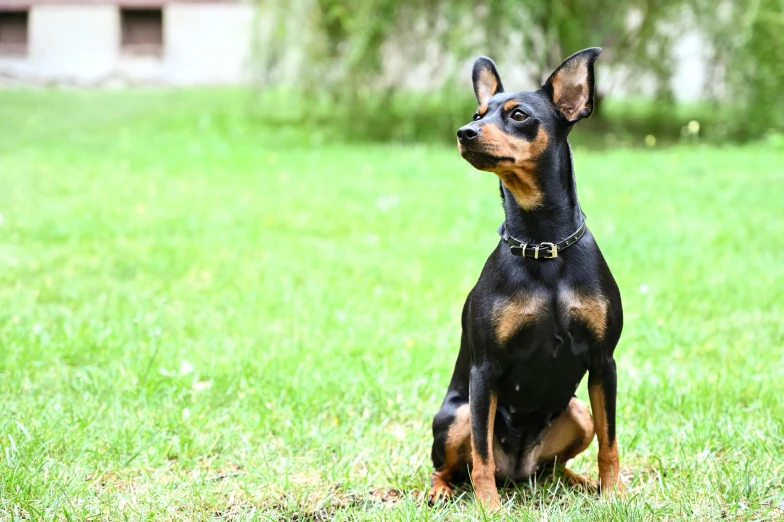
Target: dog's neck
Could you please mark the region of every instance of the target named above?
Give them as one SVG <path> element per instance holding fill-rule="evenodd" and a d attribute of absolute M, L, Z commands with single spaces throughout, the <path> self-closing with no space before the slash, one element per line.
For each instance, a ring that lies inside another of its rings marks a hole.
<path fill-rule="evenodd" d="M 505 213 L 506 230 L 512 236 L 520 241 L 530 243 L 553 242 L 561 241 L 578 229 L 584 218 L 577 196 L 570 147 L 565 139 L 561 146 L 544 153 L 538 162 L 537 183 L 542 195 L 541 204 L 534 209 L 528 210 L 521 208 L 510 191 L 501 182 L 501 191 Z"/>

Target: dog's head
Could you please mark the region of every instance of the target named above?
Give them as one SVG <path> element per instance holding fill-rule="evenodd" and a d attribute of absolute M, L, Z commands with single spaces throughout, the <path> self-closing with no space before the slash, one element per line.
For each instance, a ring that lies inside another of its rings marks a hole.
<path fill-rule="evenodd" d="M 602 51 L 598 48 L 589 48 L 567 58 L 550 76 L 539 90 L 505 93 L 494 62 L 485 56 L 475 60 L 472 74 L 474 90 L 479 106 L 472 122 L 457 130 L 458 147 L 462 157 L 477 169 L 496 173 L 524 209 L 536 208 L 541 202 L 542 196 L 537 183 L 539 161 L 545 151 L 563 141 L 574 123 L 591 115 L 594 103 L 594 62 Z"/>

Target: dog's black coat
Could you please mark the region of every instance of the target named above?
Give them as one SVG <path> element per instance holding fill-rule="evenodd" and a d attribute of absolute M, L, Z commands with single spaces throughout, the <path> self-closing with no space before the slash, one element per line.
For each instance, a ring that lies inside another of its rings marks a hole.
<path fill-rule="evenodd" d="M 433 422 L 432 460 L 436 471 L 444 468 L 447 439 L 460 407 L 469 403 L 473 452 L 486 461 L 493 445 L 505 455 L 502 470 L 496 453 L 496 480 L 522 480 L 544 462 L 528 463 L 529 453 L 540 444 L 545 429 L 566 409 L 586 372 L 589 373 L 589 388 L 600 391 L 607 421 L 605 436 L 612 445 L 615 439 L 616 364 L 612 355 L 621 334 L 623 319 L 619 289 L 592 234 L 589 229 L 579 241 L 553 259 L 531 259 L 512 255 L 508 245 L 501 240 L 486 262 L 477 283 L 469 293 L 463 308 L 461 345 L 446 397 Z M 479 70 L 496 78 L 498 89 L 483 105 L 484 112 L 457 133 L 462 155 L 475 167 L 489 171 L 506 158 L 487 153 L 481 141 L 481 132 L 499 131 L 519 148 L 519 144 L 547 142 L 535 160 L 536 185 L 541 195 L 539 204 L 524 209 L 510 189 L 500 183 L 507 232 L 518 240 L 533 243 L 561 241 L 577 230 L 585 218 L 578 201 L 571 154 L 567 137 L 575 121 L 590 114 L 593 102 L 593 63 L 599 51 L 592 48 L 579 58 L 587 61 L 590 107 L 570 121 L 553 101 L 552 77 L 539 91 L 504 94 L 492 61 L 480 58 L 475 66 L 475 86 Z M 537 311 L 507 336 L 499 340 L 499 306 L 522 299 L 536 303 Z M 488 441 L 491 396 L 497 401 L 492 441 Z M 522 121 L 513 120 L 507 107 L 515 102 L 526 118 Z M 452 474 L 456 479 L 471 466 L 471 460 L 464 455 L 463 465 Z M 580 296 L 597 306 L 576 308 L 574 296 Z"/>

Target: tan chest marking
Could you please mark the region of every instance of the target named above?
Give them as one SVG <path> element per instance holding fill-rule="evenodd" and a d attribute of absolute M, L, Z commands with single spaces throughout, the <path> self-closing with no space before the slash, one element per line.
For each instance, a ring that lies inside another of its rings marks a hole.
<path fill-rule="evenodd" d="M 599 341 L 603 340 L 605 333 L 607 322 L 607 315 L 608 301 L 602 294 L 583 294 L 568 288 L 561 291 L 560 299 L 566 310 L 569 316 L 586 324 L 592 331 Z"/>
<path fill-rule="evenodd" d="M 543 297 L 535 294 L 522 293 L 510 299 L 504 300 L 496 304 L 493 309 L 493 320 L 495 327 L 495 332 L 497 341 L 502 344 L 506 341 L 523 326 L 533 322 L 544 312 L 545 301 Z"/>

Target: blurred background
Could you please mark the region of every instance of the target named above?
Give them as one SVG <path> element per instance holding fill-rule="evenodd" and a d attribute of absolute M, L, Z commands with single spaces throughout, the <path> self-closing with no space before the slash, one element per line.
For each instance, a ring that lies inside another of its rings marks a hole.
<path fill-rule="evenodd" d="M 571 132 L 580 203 L 624 296 L 624 333 L 618 349 L 618 435 L 629 502 L 604 502 L 558 483 L 522 484 L 503 495 L 520 520 L 780 520 L 784 512 L 784 321 L 784 0 L 659 1 L 265 0 L 258 3 L 206 0 L 0 0 L 0 520 L 478 520 L 484 517 L 465 499 L 433 512 L 422 500 L 430 474 L 431 419 L 443 399 L 459 343 L 461 306 L 493 248 L 502 217 L 497 176 L 471 168 L 456 152 L 455 132 L 477 109 L 469 74 L 476 55 L 493 57 L 507 90 L 534 89 L 571 53 L 592 46 L 604 47 L 597 68 L 598 101 L 594 113 Z M 569 464 L 572 470 L 596 478 L 596 445 Z"/>
<path fill-rule="evenodd" d="M 293 124 L 327 136 L 338 130 L 343 137 L 378 140 L 451 140 L 452 131 L 473 111 L 473 99 L 466 95 L 472 58 L 484 53 L 497 61 L 508 89 L 534 89 L 565 56 L 591 45 L 605 48 L 598 64 L 598 107 L 587 126 L 603 135 L 591 134 L 594 140 L 611 145 L 668 142 L 698 138 L 714 142 L 759 139 L 784 128 L 784 2 L 780 0 L 713 1 L 635 0 L 621 4 L 607 0 L 545 2 L 508 0 L 471 1 L 325 0 L 261 0 L 257 2 L 136 0 L 0 0 L 0 82 L 14 86 L 64 85 L 114 88 L 132 86 L 251 86 L 255 91 L 244 112 L 283 125 Z"/>

